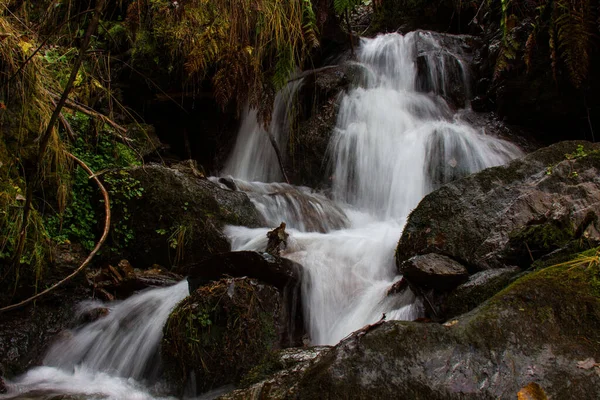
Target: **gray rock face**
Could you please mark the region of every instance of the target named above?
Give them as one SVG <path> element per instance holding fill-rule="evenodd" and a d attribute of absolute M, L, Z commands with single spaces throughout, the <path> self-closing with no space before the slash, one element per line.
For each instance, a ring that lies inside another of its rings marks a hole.
<path fill-rule="evenodd" d="M 455 288 L 447 297 L 438 313 L 446 318 L 450 318 L 467 312 L 473 309 L 498 292 L 508 285 L 513 278 L 519 273 L 520 269 L 517 267 L 509 267 L 507 268 L 481 271 L 470 276 L 468 281 Z"/>
<path fill-rule="evenodd" d="M 331 348 L 327 347 L 312 347 L 310 348 L 297 348 L 285 349 L 279 352 L 276 356 L 281 370 L 271 375 L 265 379 L 253 384 L 247 388 L 235 390 L 217 398 L 220 400 L 246 400 L 251 398 L 274 399 L 285 398 L 297 390 L 294 379 L 297 375 L 302 373 L 320 356 L 326 353 Z"/>
<path fill-rule="evenodd" d="M 296 184 L 314 187 L 325 187 L 330 185 L 327 174 L 327 150 L 330 138 L 335 126 L 339 109 L 339 98 L 360 75 L 360 67 L 350 64 L 341 64 L 341 65 L 322 68 L 314 71 L 306 71 L 303 84 L 298 94 L 298 102 L 299 106 L 297 118 L 298 129 L 294 137 L 293 151 L 288 158 L 287 170 L 291 172 L 290 179 Z"/>
<path fill-rule="evenodd" d="M 140 198 L 114 198 L 110 201 L 120 201 L 124 206 L 118 207 L 112 219 L 118 223 L 124 223 L 132 230 L 133 240 L 125 245 L 119 257 L 125 257 L 138 267 L 143 268 L 157 263 L 164 266 L 181 265 L 202 261 L 212 254 L 229 251 L 229 243 L 221 231 L 224 225 L 229 224 L 256 227 L 261 225 L 259 216 L 246 194 L 221 188 L 188 168 L 169 168 L 159 165 L 151 164 L 116 172 L 124 172 L 126 176 L 138 181 L 143 193 Z M 124 209 L 128 210 L 128 215 L 121 215 L 117 213 Z"/>
<path fill-rule="evenodd" d="M 586 267 L 559 266 L 532 273 L 520 279 L 471 312 L 445 324 L 390 321 L 363 328 L 315 360 L 307 369 L 284 381 L 274 382 L 265 398 L 282 399 L 340 399 L 389 398 L 425 400 L 514 399 L 521 389 L 534 382 L 552 399 L 595 399 L 600 397 L 600 377 L 594 365 L 600 356 L 600 351 L 594 342 L 600 339 L 600 299 L 593 283 L 599 266 Z"/>
<path fill-rule="evenodd" d="M 483 270 L 503 267 L 507 265 L 529 266 L 532 261 L 564 245 L 573 239 L 584 237 L 594 242 L 600 241 L 598 217 L 600 213 L 600 158 L 598 153 L 599 145 L 586 142 L 563 142 L 537 151 L 506 166 L 491 168 L 457 181 L 447 184 L 424 198 L 410 216 L 397 248 L 397 266 L 415 255 L 436 253 L 448 256 L 466 266 L 471 273 Z"/>
<path fill-rule="evenodd" d="M 429 288 L 443 290 L 448 290 L 456 286 L 467 279 L 469 275 L 467 269 L 463 266 L 455 261 L 445 256 L 431 253 L 432 254 L 421 255 L 413 257 L 403 262 L 399 267 L 400 272 L 411 284 L 415 284 L 423 288 Z"/>

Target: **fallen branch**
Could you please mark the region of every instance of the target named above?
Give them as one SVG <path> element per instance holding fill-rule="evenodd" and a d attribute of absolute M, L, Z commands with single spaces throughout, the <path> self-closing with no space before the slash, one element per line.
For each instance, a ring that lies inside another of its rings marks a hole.
<path fill-rule="evenodd" d="M 15 304 L 6 307 L 0 308 L 0 313 L 16 309 L 26 305 L 37 299 L 69 281 L 83 270 L 87 266 L 106 240 L 110 229 L 110 221 L 111 217 L 109 196 L 107 191 L 93 171 L 81 160 L 76 157 L 72 154 L 67 152 L 66 154 L 78 163 L 96 183 L 101 191 L 104 199 L 105 215 L 105 222 L 103 234 L 92 251 L 79 267 L 69 275 L 52 286 L 37 294 L 27 299 Z"/>
<path fill-rule="evenodd" d="M 69 139 L 72 143 L 75 142 L 75 134 L 70 124 L 61 112 L 59 116 L 59 120 L 64 127 L 66 132 Z M 52 98 L 51 100 L 55 108 L 57 106 L 55 101 Z"/>
<path fill-rule="evenodd" d="M 131 139 L 121 135 L 126 133 L 127 129 L 120 125 L 115 122 L 106 116 L 96 111 L 89 107 L 70 99 L 67 99 L 63 107 L 69 108 L 73 110 L 78 111 L 92 118 L 98 119 L 107 124 L 113 128 L 122 134 L 117 133 L 116 132 L 116 136 L 127 142 L 133 141 Z M 50 92 L 49 93 L 53 98 L 58 98 L 57 94 Z"/>

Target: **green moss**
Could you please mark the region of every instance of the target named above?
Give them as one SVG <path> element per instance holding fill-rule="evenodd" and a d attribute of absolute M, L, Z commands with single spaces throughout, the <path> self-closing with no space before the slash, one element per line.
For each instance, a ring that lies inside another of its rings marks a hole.
<path fill-rule="evenodd" d="M 573 239 L 574 231 L 573 227 L 568 223 L 563 223 L 556 221 L 552 221 L 542 224 L 529 226 L 519 231 L 510 234 L 510 241 L 517 242 L 527 243 L 530 249 L 537 250 L 550 251 L 566 245 L 569 241 Z"/>
<path fill-rule="evenodd" d="M 226 384 L 237 382 L 256 365 L 264 361 L 264 365 L 253 373 L 254 378 L 258 377 L 262 371 L 272 368 L 273 363 L 265 358 L 277 341 L 275 326 L 278 312 L 278 292 L 269 286 L 261 285 L 247 278 L 240 279 L 225 279 L 202 287 L 179 304 L 170 316 L 165 328 L 162 352 L 166 365 L 167 378 L 179 388 L 185 387 L 188 378 L 193 371 L 196 378 L 197 390 L 204 391 Z M 246 381 L 253 380 L 249 376 Z"/>
<path fill-rule="evenodd" d="M 285 365 L 279 357 L 279 353 L 275 351 L 271 351 L 266 353 L 262 360 L 240 379 L 239 387 L 248 387 L 265 379 L 277 372 L 284 369 Z"/>
<path fill-rule="evenodd" d="M 576 344 L 575 337 L 584 337 L 592 343 L 600 344 L 600 268 L 597 255 L 592 257 L 579 254 L 572 257 L 569 262 L 549 267 L 526 275 L 504 289 L 466 317 L 461 327 L 461 334 L 477 340 L 483 336 L 478 332 L 488 332 L 485 337 L 487 343 L 479 343 L 483 346 L 496 346 L 510 339 L 508 332 L 517 336 L 521 344 L 551 342 L 557 345 L 556 349 L 568 353 Z"/>

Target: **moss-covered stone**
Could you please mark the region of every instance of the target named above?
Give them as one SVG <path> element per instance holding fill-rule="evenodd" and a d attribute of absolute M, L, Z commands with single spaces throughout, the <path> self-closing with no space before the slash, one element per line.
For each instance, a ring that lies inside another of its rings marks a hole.
<path fill-rule="evenodd" d="M 221 229 L 227 224 L 257 227 L 261 224 L 257 211 L 245 193 L 223 189 L 202 176 L 192 171 L 170 168 L 154 164 L 123 170 L 129 178 L 136 181 L 143 191 L 141 196 L 121 196 L 112 201 L 120 201 L 122 206 L 115 209 L 114 221 L 122 224 L 127 217 L 127 225 L 133 237 L 116 255 L 120 259 L 125 257 L 141 269 L 156 263 L 164 266 L 183 265 L 202 261 L 213 254 L 229 251 L 230 246 Z"/>
<path fill-rule="evenodd" d="M 586 142 L 562 142 L 539 150 L 519 160 L 514 161 L 505 166 L 490 168 L 460 180 L 445 185 L 425 197 L 410 215 L 397 249 L 397 265 L 417 254 L 436 253 L 446 255 L 462 263 L 472 272 L 509 265 L 527 267 L 536 259 L 566 244 L 570 238 L 578 239 L 582 237 L 593 242 L 600 240 L 597 219 L 592 215 L 600 215 L 600 183 L 597 178 L 600 170 L 600 162 L 589 156 L 573 159 L 568 156 L 581 148 L 583 152 L 590 154 L 599 149 L 598 145 Z M 525 239 L 529 240 L 536 250 L 535 254 L 530 255 L 525 246 Z"/>
<path fill-rule="evenodd" d="M 314 363 L 306 372 L 300 372 L 286 388 L 294 393 L 277 398 L 359 399 L 364 398 L 456 399 L 514 399 L 519 390 L 534 381 L 552 398 L 600 398 L 600 376 L 593 370 L 578 369 L 578 362 L 589 358 L 600 359 L 600 292 L 598 288 L 600 270 L 597 254 L 593 257 L 579 258 L 567 265 L 554 266 L 524 276 L 474 310 L 444 325 L 394 321 L 382 323 L 359 331 L 339 344 Z M 280 386 L 277 393 L 287 393 Z"/>
<path fill-rule="evenodd" d="M 247 278 L 226 279 L 201 287 L 180 303 L 171 314 L 165 327 L 162 351 L 167 377 L 181 392 L 191 376 L 195 377 L 196 389 L 200 392 L 230 383 L 236 383 L 278 345 L 278 333 L 279 294 L 276 289 Z"/>

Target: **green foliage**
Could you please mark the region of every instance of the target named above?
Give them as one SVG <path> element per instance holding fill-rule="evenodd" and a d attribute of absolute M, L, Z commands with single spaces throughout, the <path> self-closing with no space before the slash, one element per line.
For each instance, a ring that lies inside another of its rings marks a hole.
<path fill-rule="evenodd" d="M 597 22 L 600 15 L 600 4 L 591 0 L 544 0 L 535 3 L 536 8 L 517 0 L 500 0 L 501 6 L 501 15 L 500 22 L 502 33 L 502 42 L 500 52 L 496 62 L 495 73 L 495 78 L 499 77 L 501 73 L 511 68 L 519 58 L 522 47 L 521 42 L 525 43 L 523 57 L 528 72 L 532 67 L 532 61 L 537 48 L 541 46 L 539 38 L 546 37 L 548 42 L 548 56 L 555 81 L 559 79 L 560 73 L 564 70 L 570 83 L 576 88 L 580 88 L 589 75 L 592 55 L 595 47 L 595 42 L 600 32 Z M 532 19 L 531 28 L 524 40 L 517 38 L 516 22 L 527 18 Z"/>
<path fill-rule="evenodd" d="M 133 230 L 130 224 L 131 214 L 128 208 L 129 200 L 142 198 L 144 189 L 141 185 L 139 181 L 133 178 L 124 170 L 106 173 L 104 180 L 108 185 L 108 190 L 111 200 L 111 209 L 119 209 L 120 218 L 116 221 L 113 221 L 112 228 L 112 236 L 113 250 L 126 247 L 134 238 Z"/>
<path fill-rule="evenodd" d="M 334 0 L 334 8 L 335 12 L 339 15 L 344 15 L 344 14 L 353 10 L 358 6 L 366 2 L 363 0 Z"/>
<path fill-rule="evenodd" d="M 95 194 L 95 188 L 91 185 L 87 173 L 78 166 L 74 172 L 69 202 L 63 212 L 59 212 L 47 218 L 47 224 L 50 235 L 56 242 L 76 241 L 81 243 L 86 250 L 91 250 L 94 246 L 96 239 L 97 226 L 99 222 L 97 212 L 98 206 L 94 204 Z M 79 113 L 69 116 L 70 123 L 74 130 L 81 133 L 74 144 L 73 154 L 83 161 L 94 171 L 100 173 L 111 168 L 120 168 L 140 164 L 133 151 L 123 144 L 110 140 L 110 135 L 106 131 L 111 128 L 104 127 L 104 133 L 99 135 L 97 144 L 88 142 L 83 139 L 83 134 L 92 128 L 92 122 L 86 115 Z M 139 187 L 139 182 L 122 171 L 114 173 L 107 173 L 105 179 L 111 199 L 111 208 L 124 207 L 124 200 L 142 196 L 143 188 Z M 128 210 L 124 209 L 123 216 L 119 221 L 113 221 L 113 238 L 115 242 L 125 245 L 133 239 L 132 231 L 127 225 L 129 217 Z"/>
<path fill-rule="evenodd" d="M 263 93 L 283 86 L 292 72 L 304 63 L 311 49 L 318 46 L 318 34 L 315 14 L 310 0 L 293 0 L 289 1 L 271 0 L 193 0 L 175 3 L 165 0 L 152 0 L 148 2 L 138 1 L 131 3 L 128 13 L 127 22 L 136 31 L 134 57 L 140 60 L 168 55 L 162 63 L 174 65 L 183 62 L 191 83 L 199 83 L 210 75 L 216 99 L 224 107 L 235 100 L 239 107 L 249 102 L 256 107 L 261 106 Z"/>

